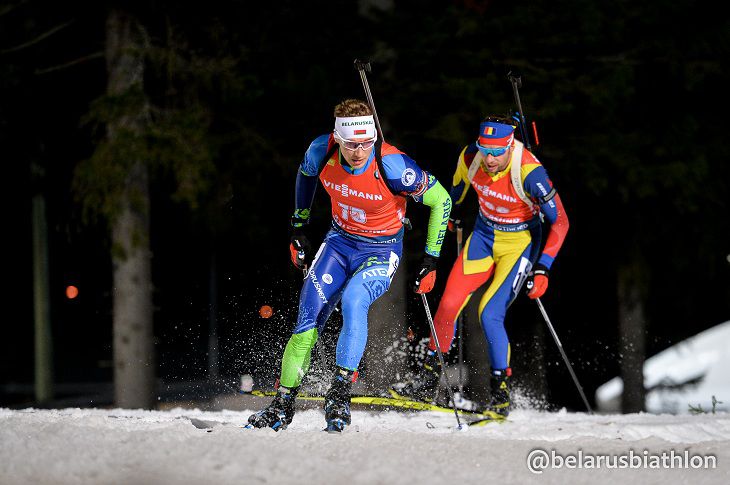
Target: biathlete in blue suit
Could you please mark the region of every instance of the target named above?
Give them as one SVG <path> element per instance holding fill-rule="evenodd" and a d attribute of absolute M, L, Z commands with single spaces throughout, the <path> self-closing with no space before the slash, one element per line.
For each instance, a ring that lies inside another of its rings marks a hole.
<path fill-rule="evenodd" d="M 441 184 L 404 153 L 378 138 L 373 116 L 369 106 L 361 100 L 346 100 L 335 107 L 335 133 L 316 138 L 311 144 L 300 167 L 296 183 L 296 207 L 291 222 L 293 233 L 290 246 L 292 262 L 306 274 L 300 298 L 297 324 L 284 352 L 277 394 L 270 405 L 249 417 L 249 423 L 255 427 L 270 427 L 276 430 L 285 428 L 294 416 L 294 402 L 301 382 L 309 367 L 312 350 L 336 304 L 341 301 L 343 320 L 336 351 L 336 368 L 331 386 L 325 397 L 325 413 L 329 430 L 340 431 L 350 423 L 351 386 L 365 349 L 368 333 L 367 315 L 370 305 L 388 290 L 401 259 L 407 196 L 431 208 L 425 252 L 413 285 L 415 292 L 424 293 L 431 291 L 435 282 L 437 261 L 446 231 L 451 207 L 451 198 Z M 332 226 L 314 257 L 305 233 L 318 177 L 331 199 Z"/>

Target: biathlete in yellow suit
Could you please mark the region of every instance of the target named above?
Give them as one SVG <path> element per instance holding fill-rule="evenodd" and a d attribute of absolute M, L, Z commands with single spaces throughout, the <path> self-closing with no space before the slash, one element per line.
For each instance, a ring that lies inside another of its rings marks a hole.
<path fill-rule="evenodd" d="M 506 416 L 510 409 L 510 346 L 504 323 L 507 309 L 527 278 L 530 298 L 541 298 L 548 286 L 549 270 L 565 238 L 569 224 L 563 205 L 543 166 L 514 136 L 516 124 L 510 117 L 488 117 L 481 123 L 478 139 L 463 149 L 459 158 L 450 194 L 455 205 L 448 229 L 453 230 L 461 224 L 457 215 L 470 185 L 478 195 L 479 212 L 474 229 L 452 268 L 434 320 L 439 343 L 444 354 L 450 349 L 455 332 L 455 322 L 474 291 L 489 281 L 478 308 L 481 322 L 487 340 L 491 371 L 491 400 L 485 409 Z M 439 379 L 440 369 L 434 354 L 436 347 L 432 336 L 424 365 L 415 378 L 397 392 L 423 400 L 433 400 Z M 541 253 L 541 212 L 550 226 L 545 246 Z"/>

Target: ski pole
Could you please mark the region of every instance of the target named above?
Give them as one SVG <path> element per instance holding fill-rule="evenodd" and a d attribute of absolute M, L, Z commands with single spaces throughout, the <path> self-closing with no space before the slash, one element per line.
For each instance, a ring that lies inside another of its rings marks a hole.
<path fill-rule="evenodd" d="M 373 114 L 378 136 L 381 142 L 383 141 L 383 134 L 372 96 L 367 79 L 366 72 L 371 72 L 371 66 L 369 61 L 361 61 L 355 58 L 354 65 L 359 72 L 368 103 Z"/>
<path fill-rule="evenodd" d="M 424 307 L 436 347 L 437 353 L 441 366 L 446 384 L 447 389 L 451 399 L 453 409 L 457 422 L 458 429 L 463 429 L 457 410 L 453 391 L 450 385 L 445 368 L 445 363 L 436 332 L 435 326 L 431 314 L 426 295 L 425 293 L 421 293 L 421 295 Z"/>
<path fill-rule="evenodd" d="M 582 387 L 579 382 L 560 341 L 554 328 L 539 297 L 534 301 L 536 301 L 544 319 L 560 352 L 562 357 L 577 388 L 584 403 L 590 414 L 594 413 L 585 395 Z"/>
<path fill-rule="evenodd" d="M 566 365 L 572 378 L 589 413 L 593 415 L 593 411 L 587 399 L 560 341 L 543 305 L 540 298 L 536 298 L 536 302 Z M 516 104 L 518 109 L 519 123 L 523 141 L 528 150 L 531 150 L 529 138 L 525 125 L 526 124 L 523 110 L 519 94 L 519 90 L 522 86 L 521 76 L 514 74 L 510 71 L 508 74 L 508 78 L 512 85 Z M 534 133 L 537 141 L 537 133 L 533 123 Z"/>
<path fill-rule="evenodd" d="M 513 92 L 518 111 L 520 131 L 523 139 L 523 142 L 526 148 L 531 151 L 531 146 L 528 134 L 526 128 L 526 123 L 519 94 L 519 89 L 522 85 L 521 76 L 513 74 L 511 70 L 508 74 L 508 78 L 511 84 L 512 84 Z"/>
<path fill-rule="evenodd" d="M 457 319 L 458 356 L 459 368 L 459 378 L 458 387 L 460 395 L 463 397 L 463 366 L 464 362 L 463 357 L 463 318 L 464 308 Z M 460 255 L 462 250 L 463 232 L 463 228 L 458 227 L 456 231 L 457 249 L 457 259 Z"/>
<path fill-rule="evenodd" d="M 378 135 L 382 142 L 383 136 L 381 127 L 367 79 L 366 71 L 371 71 L 370 63 L 356 59 L 353 64 L 359 72 L 368 103 L 372 111 Z M 429 306 L 427 301 L 426 294 L 421 294 L 431 331 L 434 337 L 442 369 L 445 368 L 444 358 L 440 348 Z M 450 395 L 455 416 L 457 421 L 458 429 L 463 429 L 460 420 L 456 407 L 453 391 L 449 383 L 447 374 L 444 371 L 444 377 L 446 381 L 448 391 Z"/>

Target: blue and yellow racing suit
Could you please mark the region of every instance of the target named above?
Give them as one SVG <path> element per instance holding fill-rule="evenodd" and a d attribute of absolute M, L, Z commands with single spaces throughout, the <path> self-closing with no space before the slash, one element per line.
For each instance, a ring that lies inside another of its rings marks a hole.
<path fill-rule="evenodd" d="M 509 342 L 504 323 L 507 309 L 516 296 L 533 264 L 538 262 L 550 268 L 565 238 L 569 225 L 563 205 L 541 163 L 527 150 L 522 151 L 520 177 L 524 192 L 534 203 L 528 205 L 517 192 L 510 177 L 512 159 L 503 171 L 491 175 L 482 167 L 482 156 L 473 142 L 461 151 L 450 194 L 456 207 L 462 203 L 470 186 L 474 187 L 479 200 L 479 212 L 473 232 L 468 238 L 451 271 L 434 320 L 441 350 L 445 353 L 451 347 L 456 319 L 468 302 L 471 294 L 484 284 L 490 282 L 479 304 L 479 314 L 488 344 L 491 369 L 505 369 L 509 367 Z M 540 211 L 551 226 L 545 247 L 540 254 L 541 236 Z M 430 349 L 435 350 L 435 341 L 431 338 Z"/>

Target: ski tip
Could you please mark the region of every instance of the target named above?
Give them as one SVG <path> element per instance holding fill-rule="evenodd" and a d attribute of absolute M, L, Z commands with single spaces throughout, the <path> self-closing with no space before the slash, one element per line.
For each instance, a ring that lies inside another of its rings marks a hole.
<path fill-rule="evenodd" d="M 506 419 L 506 416 L 490 410 L 486 410 L 481 413 L 486 419 L 491 419 L 497 421 L 502 421 Z"/>
<path fill-rule="evenodd" d="M 506 418 L 502 417 L 501 418 L 487 417 L 488 418 L 479 419 L 469 422 L 468 426 L 472 427 L 476 427 L 485 426 L 491 423 L 502 423 L 506 421 Z"/>

